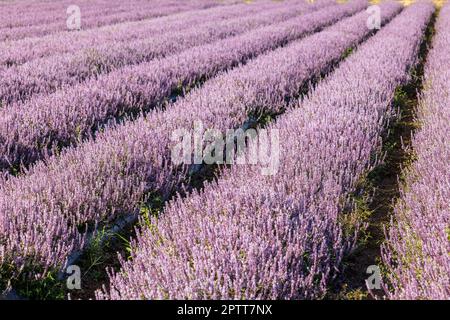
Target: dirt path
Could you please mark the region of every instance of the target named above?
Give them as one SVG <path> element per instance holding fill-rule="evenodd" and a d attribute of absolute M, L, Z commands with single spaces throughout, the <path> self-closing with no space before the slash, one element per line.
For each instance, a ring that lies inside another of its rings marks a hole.
<path fill-rule="evenodd" d="M 381 257 L 380 246 L 385 239 L 384 228 L 389 222 L 393 212 L 393 206 L 398 198 L 402 180 L 402 172 L 413 160 L 414 154 L 411 148 L 411 139 L 413 131 L 419 126 L 415 120 L 415 116 L 418 105 L 418 92 L 421 92 L 423 86 L 422 81 L 427 54 L 434 32 L 434 26 L 437 15 L 437 11 L 433 16 L 426 31 L 425 37 L 420 49 L 419 58 L 419 63 L 412 73 L 413 77 L 412 81 L 406 85 L 397 88 L 394 103 L 394 107 L 399 110 L 399 115 L 389 127 L 389 135 L 383 139 L 383 152 L 385 156 L 384 163 L 375 168 L 367 177 L 366 185 L 374 191 L 366 191 L 371 193 L 370 201 L 365 205 L 371 213 L 368 221 L 368 228 L 364 233 L 357 249 L 344 261 L 345 269 L 338 281 L 337 288 L 334 288 L 330 297 L 336 299 L 373 299 L 366 288 L 365 281 L 371 275 L 365 272 L 370 265 L 381 265 Z M 383 298 L 383 290 L 373 290 L 372 293 L 378 298 Z"/>

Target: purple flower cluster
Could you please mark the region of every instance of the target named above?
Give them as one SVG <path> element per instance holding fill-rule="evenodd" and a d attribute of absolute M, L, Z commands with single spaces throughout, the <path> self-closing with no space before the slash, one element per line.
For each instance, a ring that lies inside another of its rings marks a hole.
<path fill-rule="evenodd" d="M 79 4 L 82 11 L 82 29 L 92 28 L 129 21 L 142 20 L 176 13 L 189 10 L 207 8 L 220 5 L 221 3 L 215 0 L 186 0 L 181 2 L 174 0 L 160 0 L 148 2 L 144 0 L 122 1 L 96 1 L 91 4 L 86 0 Z M 29 19 L 23 19 L 25 13 L 21 10 L 20 6 L 14 6 L 9 10 L 2 11 L 1 18 L 6 22 L 0 30 L 0 41 L 11 40 L 17 40 L 29 37 L 36 37 L 68 30 L 67 29 L 66 22 L 67 17 L 66 10 L 68 6 L 74 4 L 68 0 L 65 4 L 59 3 L 53 7 L 60 10 L 49 10 L 45 6 L 41 9 L 39 6 L 27 9 Z M 238 0 L 232 2 L 238 3 Z M 85 13 L 84 8 L 87 9 Z"/>
<path fill-rule="evenodd" d="M 60 90 L 53 94 L 38 96 L 23 105 L 10 105 L 4 108 L 0 120 L 0 168 L 4 169 L 21 164 L 29 164 L 43 157 L 54 145 L 65 146 L 77 143 L 81 139 L 87 136 L 109 120 L 134 112 L 151 109 L 159 105 L 179 87 L 189 85 L 200 79 L 210 77 L 222 70 L 229 68 L 267 51 L 313 32 L 365 8 L 368 3 L 364 0 L 357 0 L 344 5 L 337 5 L 248 32 L 242 35 L 227 38 L 211 44 L 195 47 L 176 55 L 142 64 L 125 67 L 98 78 L 89 80 L 74 87 Z M 268 12 L 261 15 L 266 22 L 283 17 L 286 13 L 272 15 Z"/>
<path fill-rule="evenodd" d="M 299 4 L 287 5 L 271 10 L 261 10 L 260 14 L 246 16 L 243 11 L 243 16 L 220 22 L 213 20 L 198 27 L 185 30 L 180 30 L 159 34 L 148 34 L 139 40 L 126 41 L 117 43 L 109 43 L 97 45 L 84 50 L 35 60 L 20 66 L 13 66 L 1 72 L 0 83 L 0 101 L 4 106 L 19 101 L 26 100 L 36 93 L 48 94 L 63 86 L 70 87 L 92 77 L 118 69 L 122 67 L 147 62 L 156 58 L 178 53 L 186 49 L 216 41 L 260 27 L 285 20 L 322 7 L 327 3 L 317 5 Z"/>
<path fill-rule="evenodd" d="M 0 259 L 11 264 L 20 270 L 25 266 L 36 265 L 53 268 L 62 266 L 70 252 L 82 246 L 83 238 L 78 228 L 86 223 L 107 223 L 122 215 L 127 215 L 136 211 L 144 194 L 151 192 L 166 194 L 175 187 L 180 186 L 180 179 L 185 177 L 186 171 L 173 168 L 171 162 L 171 135 L 174 130 L 193 127 L 194 122 L 200 121 L 207 127 L 225 130 L 241 126 L 252 112 L 266 110 L 278 110 L 285 107 L 285 98 L 294 96 L 311 77 L 319 74 L 340 58 L 347 48 L 355 45 L 372 32 L 365 26 L 369 14 L 361 12 L 321 32 L 271 52 L 210 80 L 201 88 L 193 90 L 189 95 L 170 106 L 166 111 L 156 110 L 136 120 L 108 130 L 98 135 L 95 140 L 82 143 L 76 148 L 69 148 L 59 156 L 37 164 L 24 176 L 11 178 L 0 186 Z M 383 21 L 387 22 L 400 11 L 400 5 L 393 3 L 382 4 Z M 347 10 L 354 11 L 356 4 L 346 4 Z M 286 30 L 297 31 L 298 23 Z M 261 35 L 268 43 L 272 38 Z"/>
<path fill-rule="evenodd" d="M 194 27 L 198 27 L 211 21 L 219 22 L 223 20 L 282 6 L 279 2 L 275 2 L 271 0 L 265 0 L 257 5 L 250 5 L 243 3 L 227 6 L 219 6 L 204 10 L 203 9 L 184 11 L 178 14 L 170 15 L 148 20 L 136 21 L 131 21 L 114 25 L 109 25 L 99 28 L 84 30 L 77 32 L 62 32 L 41 37 L 28 38 L 16 41 L 10 41 L 0 42 L 0 66 L 19 65 L 32 60 L 44 57 L 91 48 L 96 46 L 100 43 L 104 44 L 108 43 L 130 41 L 146 38 L 153 36 L 162 34 L 169 31 L 184 30 Z"/>
<path fill-rule="evenodd" d="M 434 9 L 431 4 L 418 4 L 409 7 L 375 36 L 362 45 L 329 77 L 321 82 L 313 92 L 274 124 L 269 126 L 269 130 L 279 130 L 282 154 L 278 175 L 268 177 L 262 176 L 258 167 L 249 165 L 235 166 L 226 170 L 218 181 L 207 185 L 203 191 L 195 192 L 188 197 L 170 202 L 160 218 L 151 220 L 150 225 L 139 232 L 135 242 L 131 260 L 122 260 L 122 270 L 110 275 L 110 288 L 97 292 L 98 299 L 292 299 L 319 298 L 323 296 L 345 253 L 352 245 L 353 234 L 345 235 L 341 230 L 340 216 L 345 194 L 353 189 L 355 183 L 371 166 L 371 156 L 379 150 L 381 132 L 389 115 L 395 87 L 408 80 L 408 70 L 416 63 L 419 47 L 428 22 Z M 348 31 L 337 36 L 350 35 Z M 310 57 L 321 57 L 317 54 Z"/>
<path fill-rule="evenodd" d="M 385 289 L 389 299 L 449 299 L 450 295 L 450 155 L 449 129 L 450 119 L 450 6 L 446 5 L 440 12 L 436 26 L 436 31 L 431 49 L 427 58 L 425 69 L 424 86 L 418 111 L 418 121 L 421 127 L 414 137 L 412 147 L 417 160 L 406 171 L 406 181 L 401 193 L 401 197 L 394 210 L 395 214 L 387 235 L 387 242 L 383 247 L 383 260 L 388 267 L 388 284 Z"/>
<path fill-rule="evenodd" d="M 61 13 L 65 15 L 65 9 L 73 2 L 67 1 L 31 1 L 26 2 L 2 2 L 0 5 L 0 29 L 8 28 L 10 29 L 20 27 L 24 27 L 43 24 L 51 24 L 61 19 Z M 82 7 L 84 12 L 90 17 L 100 10 L 104 15 L 117 13 L 128 9 L 130 5 L 122 4 L 118 1 L 112 1 L 106 6 L 106 1 L 96 0 L 92 1 L 88 0 L 82 0 L 77 2 L 80 7 Z M 143 1 L 133 1 L 132 4 L 135 5 Z"/>

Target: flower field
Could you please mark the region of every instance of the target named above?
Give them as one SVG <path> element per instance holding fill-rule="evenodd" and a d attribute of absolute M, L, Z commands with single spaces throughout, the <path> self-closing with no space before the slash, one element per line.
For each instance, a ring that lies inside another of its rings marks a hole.
<path fill-rule="evenodd" d="M 302 0 L 141 0 L 119 1 L 13 0 L 0 3 L 0 300 L 96 299 L 101 300 L 279 300 L 333 299 L 450 300 L 450 5 L 428 1 Z"/>

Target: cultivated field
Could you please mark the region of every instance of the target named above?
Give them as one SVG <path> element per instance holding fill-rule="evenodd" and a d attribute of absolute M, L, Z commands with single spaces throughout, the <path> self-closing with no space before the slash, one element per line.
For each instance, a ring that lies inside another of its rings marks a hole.
<path fill-rule="evenodd" d="M 127 299 L 261 299 L 265 300 L 334 299 L 450 299 L 450 6 L 443 1 L 291 0 L 56 0 L 0 0 L 0 299 Z"/>

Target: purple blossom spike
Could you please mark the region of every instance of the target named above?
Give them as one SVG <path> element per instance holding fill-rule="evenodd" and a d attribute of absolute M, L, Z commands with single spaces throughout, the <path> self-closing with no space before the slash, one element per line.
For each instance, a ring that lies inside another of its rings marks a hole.
<path fill-rule="evenodd" d="M 435 28 L 436 32 L 425 64 L 424 89 L 420 98 L 417 118 L 420 128 L 413 138 L 412 149 L 417 159 L 406 171 L 406 180 L 401 191 L 401 197 L 394 209 L 395 214 L 387 232 L 387 243 L 382 247 L 383 260 L 388 267 L 388 285 L 384 288 L 389 299 L 449 299 L 450 295 L 450 164 L 450 128 L 450 97 L 450 6 L 446 5 L 441 9 Z"/>
<path fill-rule="evenodd" d="M 134 242 L 131 260 L 121 260 L 122 270 L 110 274 L 110 286 L 96 293 L 98 299 L 310 299 L 323 297 L 336 272 L 341 269 L 342 258 L 353 247 L 354 235 L 343 233 L 339 217 L 342 213 L 343 199 L 355 187 L 355 183 L 372 165 L 371 156 L 379 151 L 381 141 L 380 136 L 390 115 L 395 88 L 409 80 L 409 71 L 417 62 L 419 48 L 426 28 L 435 8 L 430 4 L 422 3 L 410 6 L 389 24 L 361 46 L 311 92 L 308 97 L 270 126 L 269 130 L 279 130 L 282 154 L 278 173 L 273 176 L 262 176 L 258 166 L 246 165 L 235 165 L 225 170 L 217 182 L 209 183 L 203 191 L 171 201 L 159 218 L 151 221 L 152 227 L 142 228 Z"/>

